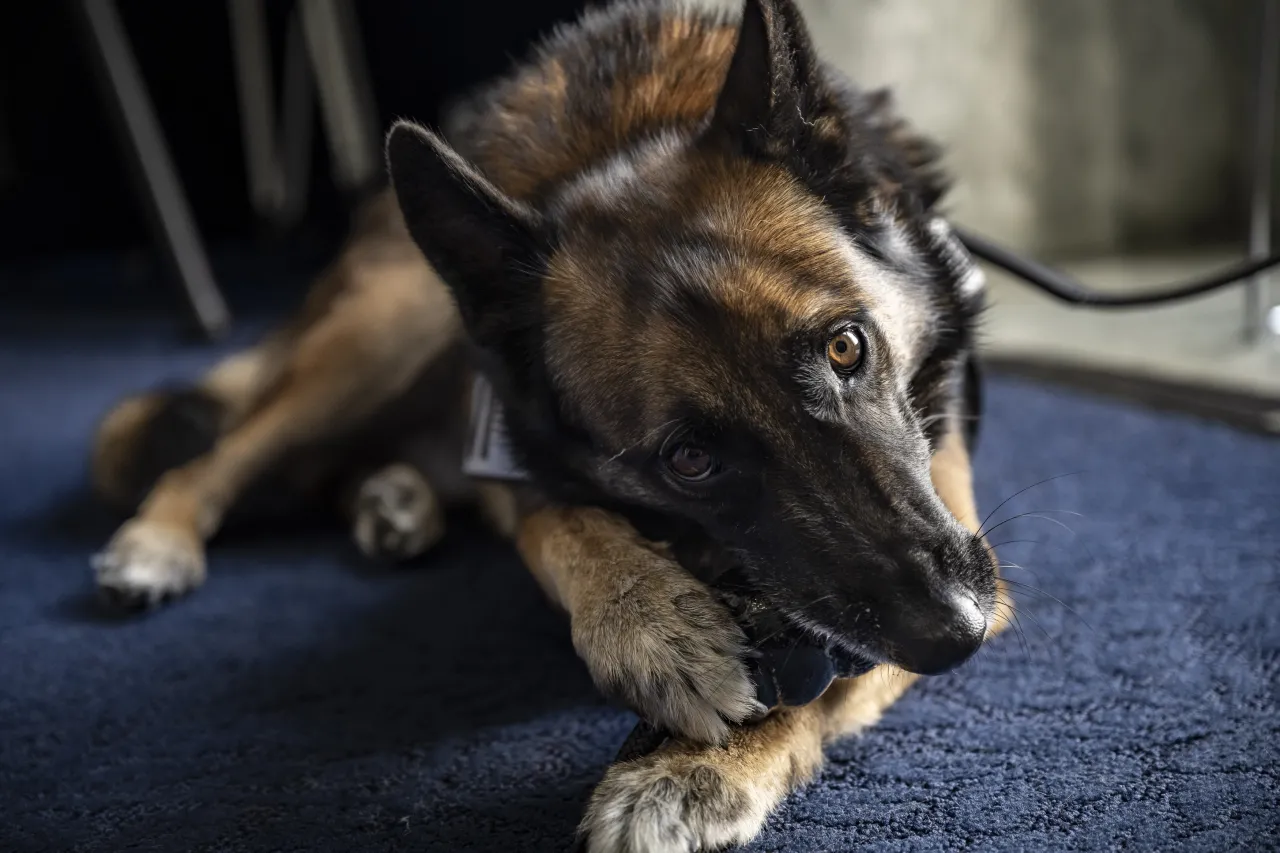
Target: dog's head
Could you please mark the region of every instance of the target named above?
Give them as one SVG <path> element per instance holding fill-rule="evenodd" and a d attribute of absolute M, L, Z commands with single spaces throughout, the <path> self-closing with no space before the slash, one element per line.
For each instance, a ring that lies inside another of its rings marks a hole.
<path fill-rule="evenodd" d="M 471 338 L 491 359 L 491 370 L 525 436 L 557 436 L 556 458 L 609 502 L 672 516 L 695 527 L 740 561 L 760 595 L 794 622 L 872 661 L 891 661 L 918 673 L 940 672 L 968 657 L 981 643 L 995 604 L 995 575 L 989 552 L 944 506 L 930 480 L 931 452 L 956 396 L 976 306 L 956 262 L 956 248 L 931 209 L 940 192 L 929 149 L 888 116 L 880 100 L 838 86 L 816 61 L 797 9 L 786 0 L 752 0 L 748 4 L 726 78 L 706 123 L 693 134 L 658 134 L 606 162 L 596 164 L 535 207 L 507 196 L 437 137 L 411 124 L 394 127 L 387 146 L 394 187 L 416 242 L 453 290 Z"/>

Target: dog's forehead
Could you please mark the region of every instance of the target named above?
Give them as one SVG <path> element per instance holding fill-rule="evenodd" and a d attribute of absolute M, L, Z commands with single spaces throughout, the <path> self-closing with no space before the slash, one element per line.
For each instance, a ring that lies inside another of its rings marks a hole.
<path fill-rule="evenodd" d="M 609 164 L 573 191 L 564 240 L 550 260 L 544 291 L 548 310 L 548 364 L 567 403 L 619 441 L 632 441 L 682 408 L 694 408 L 709 415 L 761 423 L 787 388 L 795 337 L 848 317 L 870 317 L 894 354 L 886 365 L 909 365 L 927 323 L 916 300 L 892 270 L 861 249 L 822 202 L 782 169 L 764 164 L 733 162 L 708 165 L 672 159 L 660 170 L 646 157 Z"/>

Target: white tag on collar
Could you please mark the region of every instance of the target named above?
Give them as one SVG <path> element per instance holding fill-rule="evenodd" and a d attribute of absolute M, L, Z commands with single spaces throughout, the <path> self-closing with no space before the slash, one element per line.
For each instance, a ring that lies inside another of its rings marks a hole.
<path fill-rule="evenodd" d="M 473 376 L 471 392 L 471 412 L 469 433 L 462 465 L 463 472 L 466 476 L 483 479 L 514 481 L 525 481 L 529 479 L 528 474 L 516 463 L 505 427 L 503 407 L 488 380 L 477 372 Z"/>

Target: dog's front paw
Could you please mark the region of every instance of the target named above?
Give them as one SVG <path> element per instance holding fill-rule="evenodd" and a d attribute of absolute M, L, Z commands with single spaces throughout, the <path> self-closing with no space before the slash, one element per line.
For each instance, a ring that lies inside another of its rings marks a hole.
<path fill-rule="evenodd" d="M 181 595 L 199 586 L 205 578 L 205 563 L 202 545 L 197 537 L 181 529 L 134 518 L 119 529 L 104 549 L 91 559 L 98 586 L 105 599 L 113 605 L 129 609 L 145 609 Z"/>
<path fill-rule="evenodd" d="M 363 482 L 356 497 L 353 530 L 355 541 L 365 555 L 375 559 L 404 560 L 420 555 L 440 540 L 444 532 L 443 513 L 434 493 L 420 472 L 407 465 L 393 464 L 377 472 Z"/>
<path fill-rule="evenodd" d="M 729 723 L 739 723 L 764 711 L 755 698 L 755 690 L 743 661 L 744 635 L 727 610 L 707 588 L 670 559 L 656 553 L 644 555 L 644 566 L 619 566 L 610 578 L 617 584 L 589 599 L 576 603 L 571 624 L 574 644 L 601 690 L 623 702 L 660 727 L 698 742 L 719 743 L 727 736 Z"/>
<path fill-rule="evenodd" d="M 612 766 L 594 792 L 579 831 L 586 836 L 586 849 L 592 853 L 690 853 L 714 850 L 749 841 L 759 832 L 776 797 L 766 787 L 766 782 L 731 766 L 733 760 L 726 750 L 716 748 L 705 752 L 658 752 L 650 756 Z"/>

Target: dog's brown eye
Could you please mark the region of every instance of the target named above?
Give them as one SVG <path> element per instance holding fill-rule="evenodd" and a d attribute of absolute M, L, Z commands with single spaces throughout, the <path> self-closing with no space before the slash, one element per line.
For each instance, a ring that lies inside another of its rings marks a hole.
<path fill-rule="evenodd" d="M 672 471 L 683 480 L 696 481 L 706 479 L 713 471 L 715 467 L 715 460 L 705 449 L 695 444 L 683 443 L 674 448 L 668 457 L 668 464 Z"/>
<path fill-rule="evenodd" d="M 832 367 L 839 372 L 850 372 L 860 364 L 863 354 L 863 344 L 858 334 L 850 329 L 839 333 L 829 340 L 827 350 L 827 354 Z"/>

